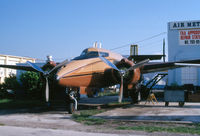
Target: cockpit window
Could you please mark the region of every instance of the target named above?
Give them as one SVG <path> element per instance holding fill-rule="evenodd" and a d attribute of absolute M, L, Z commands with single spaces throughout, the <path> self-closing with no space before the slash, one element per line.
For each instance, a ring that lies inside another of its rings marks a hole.
<path fill-rule="evenodd" d="M 72 60 L 79 60 L 92 58 L 96 58 L 100 56 L 104 57 L 108 57 L 110 55 L 108 53 L 104 52 L 92 51 L 88 51 L 87 49 L 83 51 L 80 56 L 77 57 Z"/>
<path fill-rule="evenodd" d="M 83 56 L 87 54 L 88 50 L 87 49 L 83 51 L 80 56 Z"/>

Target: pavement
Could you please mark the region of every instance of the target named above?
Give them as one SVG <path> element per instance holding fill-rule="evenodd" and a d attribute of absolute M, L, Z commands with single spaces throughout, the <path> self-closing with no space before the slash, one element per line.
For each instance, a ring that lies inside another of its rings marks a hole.
<path fill-rule="evenodd" d="M 51 129 L 35 128 L 18 127 L 8 126 L 0 126 L 0 136 L 129 136 L 129 134 L 112 134 L 98 133 L 82 132 L 75 131 L 69 130 L 61 130 Z M 133 135 L 133 134 L 130 136 L 145 136 L 143 135 Z"/>
<path fill-rule="evenodd" d="M 200 103 L 184 103 L 186 104 L 182 107 L 180 107 L 179 108 L 178 103 L 172 102 L 174 103 L 169 103 L 169 107 L 165 107 L 165 103 L 164 102 L 154 103 L 156 104 L 149 103 L 145 104 L 145 102 L 140 102 L 140 104 L 132 105 L 127 106 L 122 108 L 117 108 L 97 115 L 93 117 L 95 117 L 107 119 L 114 119 L 132 121 L 139 121 L 158 122 L 167 122 L 186 123 L 200 123 Z"/>
<path fill-rule="evenodd" d="M 178 102 L 170 102 L 168 107 L 165 107 L 165 103 L 163 102 L 154 103 L 154 104 L 151 102 L 147 103 L 143 101 L 138 104 L 130 105 L 117 108 L 96 115 L 95 118 L 114 119 L 120 120 L 131 121 L 136 121 L 157 122 L 165 122 L 186 123 L 200 123 L 200 103 L 196 103 L 186 102 L 184 106 L 183 107 L 179 107 Z M 96 105 L 96 106 L 100 105 L 100 106 L 108 103 L 117 102 L 118 100 L 118 96 L 104 96 L 106 97 L 94 98 L 85 98 L 80 101 L 80 104 Z M 131 101 L 128 99 L 123 99 L 126 101 Z"/>
<path fill-rule="evenodd" d="M 135 136 L 146 135 L 153 135 L 156 133 L 144 133 L 146 132 L 138 133 L 133 132 L 131 133 L 116 133 L 106 132 L 104 133 L 99 130 L 93 126 L 89 126 L 78 123 L 72 120 L 71 115 L 64 111 L 48 111 L 32 110 L 30 111 L 26 109 L 16 110 L 0 110 L 0 136 L 45 136 L 49 135 L 58 136 L 73 136 L 77 135 L 86 136 L 84 135 L 91 136 L 126 136 L 131 135 Z M 179 107 L 177 103 L 169 103 L 169 107 L 165 107 L 165 102 L 160 102 L 156 104 L 149 103 L 145 104 L 145 102 L 140 102 L 140 104 L 132 105 L 124 105 L 126 106 L 111 109 L 106 112 L 98 114 L 93 118 L 100 118 L 120 120 L 126 121 L 151 122 L 165 122 L 188 123 L 200 123 L 200 103 L 185 103 L 184 107 Z M 106 97 L 83 99 L 81 100 L 81 104 L 98 105 L 103 105 L 111 102 L 117 102 L 118 96 L 112 96 L 110 97 Z M 170 135 L 167 132 L 165 135 L 166 136 Z M 156 135 L 163 135 L 163 133 L 159 134 Z"/>

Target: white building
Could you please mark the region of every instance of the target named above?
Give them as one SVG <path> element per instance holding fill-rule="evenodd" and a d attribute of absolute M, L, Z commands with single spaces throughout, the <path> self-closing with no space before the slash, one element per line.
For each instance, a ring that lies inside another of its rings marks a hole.
<path fill-rule="evenodd" d="M 168 57 L 169 61 L 180 61 L 185 60 L 200 59 L 200 20 L 196 20 L 192 21 L 187 21 L 169 22 L 168 25 Z M 188 84 L 192 84 L 196 86 L 200 86 L 200 68 L 192 67 L 186 67 L 184 68 L 180 68 L 172 70 L 169 70 L 168 75 L 168 84 L 170 85 L 174 83 L 181 85 Z"/>
<path fill-rule="evenodd" d="M 25 57 L 14 56 L 8 55 L 1 55 L 0 53 L 0 64 L 11 65 L 16 65 L 18 63 L 26 63 L 26 61 L 29 61 L 35 63 L 35 60 L 37 59 Z M 9 77 L 9 75 L 14 74 L 16 74 L 16 70 L 12 69 L 0 68 L 0 83 L 4 82 L 5 77 Z"/>

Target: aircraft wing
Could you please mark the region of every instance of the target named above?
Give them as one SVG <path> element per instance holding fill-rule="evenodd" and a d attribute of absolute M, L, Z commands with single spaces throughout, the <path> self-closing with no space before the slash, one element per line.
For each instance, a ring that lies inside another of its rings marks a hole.
<path fill-rule="evenodd" d="M 134 59 L 134 61 L 138 61 L 136 62 L 142 61 L 146 59 L 153 60 L 162 60 L 160 59 L 164 56 L 162 55 L 130 55 L 132 56 L 127 56 L 128 59 Z"/>
<path fill-rule="evenodd" d="M 153 63 L 148 63 L 144 65 L 141 69 L 141 71 L 143 74 L 152 72 L 156 72 L 163 71 L 176 68 L 190 66 L 198 66 L 199 68 L 200 64 L 199 66 L 200 62 L 200 59 L 195 59 L 197 60 L 189 60 L 183 61 L 167 62 L 160 62 L 156 63 L 155 61 L 155 63 L 151 62 Z"/>
<path fill-rule="evenodd" d="M 35 69 L 28 65 L 6 65 L 0 64 L 0 69 L 2 67 L 3 68 L 7 68 L 21 70 L 29 71 L 33 71 L 37 72 Z"/>

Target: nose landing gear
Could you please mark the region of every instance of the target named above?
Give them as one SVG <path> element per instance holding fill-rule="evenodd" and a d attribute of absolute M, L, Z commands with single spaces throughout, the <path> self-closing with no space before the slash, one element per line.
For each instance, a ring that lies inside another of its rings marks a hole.
<path fill-rule="evenodd" d="M 78 89 L 66 89 L 67 97 L 67 109 L 69 114 L 70 114 L 74 113 L 77 109 L 78 105 L 78 101 L 77 100 L 79 99 L 80 95 Z"/>

